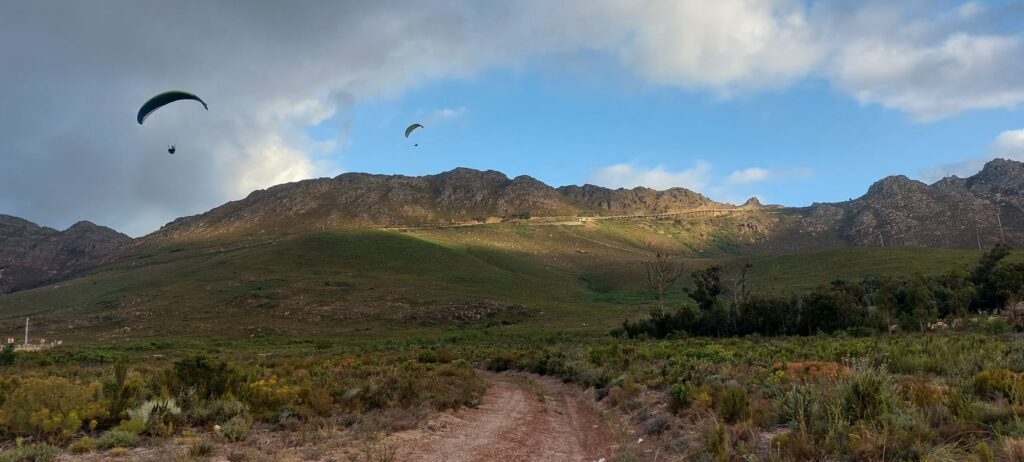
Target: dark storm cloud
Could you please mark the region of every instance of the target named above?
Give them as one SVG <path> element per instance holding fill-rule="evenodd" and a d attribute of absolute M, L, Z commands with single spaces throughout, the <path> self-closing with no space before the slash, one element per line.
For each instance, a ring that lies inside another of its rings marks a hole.
<path fill-rule="evenodd" d="M 282 3 L 226 2 L 5 2 L 0 8 L 0 53 L 5 71 L 0 76 L 5 95 L 0 104 L 0 210 L 61 228 L 79 219 L 89 219 L 139 235 L 176 216 L 195 213 L 260 187 L 316 174 L 316 146 L 303 137 L 301 127 L 321 121 L 357 99 L 395 93 L 420 78 L 470 72 L 484 61 L 460 43 L 469 26 L 462 10 L 442 3 L 413 11 L 400 2 L 302 2 L 298 8 Z M 180 87 L 201 95 L 210 105 L 210 112 L 186 101 L 164 108 L 140 128 L 133 119 L 138 106 L 153 93 Z M 169 143 L 177 143 L 180 152 L 172 158 L 164 151 Z"/>

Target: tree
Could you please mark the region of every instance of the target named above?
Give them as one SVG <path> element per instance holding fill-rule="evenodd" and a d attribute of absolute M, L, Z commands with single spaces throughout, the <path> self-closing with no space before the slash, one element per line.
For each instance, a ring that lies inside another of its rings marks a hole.
<path fill-rule="evenodd" d="M 1014 303 L 1024 300 L 1024 263 L 1015 263 L 1001 266 L 994 271 L 992 275 L 992 283 L 994 287 L 996 295 L 1001 307 L 1005 307 L 1009 303 Z"/>
<path fill-rule="evenodd" d="M 884 329 L 889 329 L 898 313 L 900 298 L 904 290 L 904 285 L 902 280 L 887 276 L 878 279 L 878 287 L 872 296 L 872 302 L 883 314 L 886 325 Z"/>
<path fill-rule="evenodd" d="M 703 332 L 708 334 L 723 335 L 723 327 L 734 326 L 734 322 L 730 318 L 730 311 L 720 297 L 723 293 L 722 272 L 720 266 L 711 266 L 702 270 L 694 271 L 692 275 L 695 287 L 691 290 L 685 290 L 688 296 L 697 303 L 700 313 L 700 318 Z"/>
<path fill-rule="evenodd" d="M 997 292 L 992 276 L 998 266 L 1000 261 L 1010 254 L 1011 248 L 1005 244 L 999 243 L 983 254 L 973 272 L 971 277 L 972 281 L 977 288 L 974 303 L 977 309 L 982 310 L 992 310 L 1001 308 L 1002 304 Z"/>
<path fill-rule="evenodd" d="M 943 276 L 943 304 L 945 308 L 945 314 L 950 315 L 957 319 L 959 319 L 966 315 L 975 294 L 975 287 L 966 268 L 958 265 Z"/>
<path fill-rule="evenodd" d="M 646 272 L 646 278 L 647 288 L 657 295 L 659 303 L 659 307 L 663 312 L 665 308 L 664 300 L 665 294 L 676 282 L 683 275 L 683 269 L 682 265 L 672 260 L 669 255 L 658 252 L 653 260 L 645 261 L 644 265 Z"/>
<path fill-rule="evenodd" d="M 906 328 L 917 327 L 922 331 L 926 330 L 927 326 L 938 318 L 938 304 L 935 299 L 933 291 L 929 286 L 928 280 L 923 276 L 919 274 L 915 274 L 911 279 L 907 288 L 906 301 L 906 308 L 901 317 L 901 323 Z"/>

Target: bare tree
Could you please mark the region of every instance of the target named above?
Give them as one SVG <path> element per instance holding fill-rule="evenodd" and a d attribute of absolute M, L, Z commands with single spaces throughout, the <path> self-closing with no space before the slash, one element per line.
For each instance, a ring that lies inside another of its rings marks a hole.
<path fill-rule="evenodd" d="M 683 274 L 683 268 L 682 264 L 672 260 L 671 256 L 658 252 L 653 260 L 649 260 L 644 262 L 646 273 L 647 288 L 653 292 L 658 296 L 659 306 L 663 311 L 665 306 L 664 301 L 665 295 L 668 291 Z"/>
<path fill-rule="evenodd" d="M 746 263 L 727 279 L 730 287 L 730 293 L 732 297 L 732 304 L 734 308 L 746 300 L 750 297 L 751 290 L 748 283 L 748 273 L 753 265 L 749 263 Z"/>

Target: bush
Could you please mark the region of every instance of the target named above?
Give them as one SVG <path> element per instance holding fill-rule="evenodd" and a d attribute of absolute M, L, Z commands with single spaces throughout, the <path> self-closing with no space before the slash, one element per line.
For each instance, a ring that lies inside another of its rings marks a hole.
<path fill-rule="evenodd" d="M 188 450 L 188 456 L 195 458 L 205 458 L 211 456 L 215 447 L 208 441 L 199 439 L 193 442 L 193 443 Z"/>
<path fill-rule="evenodd" d="M 9 366 L 14 364 L 15 360 L 15 345 L 7 343 L 3 345 L 0 349 L 0 366 Z"/>
<path fill-rule="evenodd" d="M 669 407 L 672 412 L 678 412 L 689 408 L 692 402 L 694 393 L 694 389 L 691 385 L 684 383 L 677 383 L 668 390 L 668 394 L 670 399 Z"/>
<path fill-rule="evenodd" d="M 188 418 L 192 423 L 200 426 L 215 423 L 222 423 L 227 421 L 234 417 L 245 415 L 248 411 L 248 406 L 244 403 L 233 398 L 229 397 L 224 399 L 205 401 L 198 403 L 188 410 Z"/>
<path fill-rule="evenodd" d="M 95 450 L 96 444 L 96 440 L 92 438 L 88 437 L 83 437 L 73 442 L 69 447 L 70 451 L 75 454 L 84 454 L 89 453 Z"/>
<path fill-rule="evenodd" d="M 241 380 L 239 373 L 226 362 L 214 360 L 203 355 L 194 355 L 174 363 L 174 372 L 179 390 L 184 387 L 194 387 L 197 395 L 202 398 L 219 398 L 236 387 Z"/>
<path fill-rule="evenodd" d="M 673 418 L 670 414 L 659 414 L 646 421 L 643 426 L 644 433 L 648 435 L 654 435 L 663 433 L 671 427 Z"/>
<path fill-rule="evenodd" d="M 142 428 L 152 436 L 168 435 L 173 432 L 173 428 L 182 410 L 178 407 L 173 399 L 148 400 L 137 408 L 128 411 L 129 420 Z"/>
<path fill-rule="evenodd" d="M 87 386 L 76 385 L 61 377 L 36 378 L 26 379 L 13 391 L 0 408 L 0 427 L 15 434 L 30 435 L 58 440 L 69 437 L 81 429 L 84 420 L 105 416 L 105 404 L 96 400 L 100 387 L 98 382 Z"/>
<path fill-rule="evenodd" d="M 990 369 L 981 371 L 975 376 L 974 383 L 975 392 L 981 397 L 990 398 L 997 398 L 1001 396 L 1012 400 L 1020 397 L 1024 384 L 1020 376 L 1006 369 Z"/>
<path fill-rule="evenodd" d="M 234 417 L 220 427 L 219 434 L 226 440 L 230 442 L 238 442 L 246 440 L 249 436 L 251 424 L 248 420 L 242 417 Z"/>
<path fill-rule="evenodd" d="M 137 445 L 139 439 L 138 435 L 129 431 L 121 429 L 111 429 L 101 435 L 97 442 L 98 446 L 105 449 L 114 448 L 131 448 Z"/>
<path fill-rule="evenodd" d="M 874 370 L 864 370 L 852 376 L 844 384 L 841 392 L 842 408 L 846 416 L 851 423 L 860 420 L 872 420 L 881 416 L 890 410 L 894 401 L 893 386 L 883 372 Z"/>
<path fill-rule="evenodd" d="M 278 414 L 282 409 L 296 406 L 300 401 L 301 390 L 298 386 L 287 384 L 276 376 L 265 379 L 261 379 L 248 385 L 247 400 L 254 414 L 260 418 L 269 419 Z"/>
<path fill-rule="evenodd" d="M 989 445 L 984 442 L 980 442 L 973 448 L 972 455 L 976 462 L 994 462 L 994 455 L 992 450 Z"/>
<path fill-rule="evenodd" d="M 729 388 L 722 394 L 716 407 L 718 412 L 726 422 L 733 423 L 746 418 L 749 414 L 749 397 L 745 390 L 738 388 Z"/>
<path fill-rule="evenodd" d="M 53 462 L 61 452 L 60 448 L 44 443 L 39 443 L 25 446 L 19 445 L 12 449 L 0 453 L 0 462 Z"/>

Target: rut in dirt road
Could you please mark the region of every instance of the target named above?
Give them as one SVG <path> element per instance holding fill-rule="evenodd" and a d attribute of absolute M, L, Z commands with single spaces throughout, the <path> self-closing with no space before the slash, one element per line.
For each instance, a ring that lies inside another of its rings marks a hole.
<path fill-rule="evenodd" d="M 438 430 L 432 432 L 420 430 L 401 433 L 393 436 L 399 448 L 399 460 L 410 461 L 482 462 L 487 461 L 586 461 L 611 460 L 618 446 L 608 424 L 593 404 L 580 395 L 579 391 L 569 386 L 519 375 L 494 374 L 490 376 L 491 385 L 479 407 L 441 416 L 432 426 Z"/>

